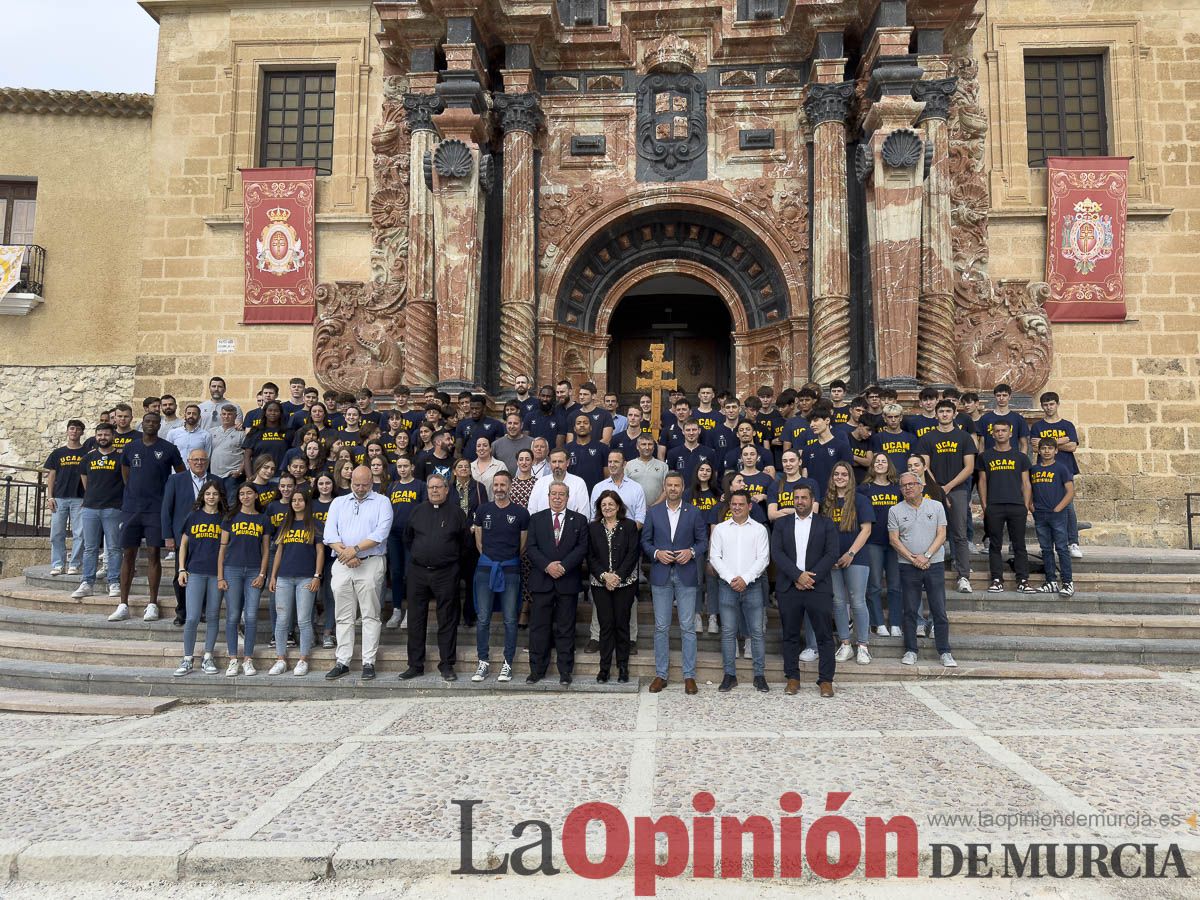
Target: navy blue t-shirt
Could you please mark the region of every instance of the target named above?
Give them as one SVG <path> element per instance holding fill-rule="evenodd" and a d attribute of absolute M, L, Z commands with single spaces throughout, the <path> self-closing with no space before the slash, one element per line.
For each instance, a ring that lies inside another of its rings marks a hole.
<path fill-rule="evenodd" d="M 689 489 L 685 495 L 685 500 L 697 508 L 706 524 L 710 525 L 715 524 L 715 510 L 719 502 L 716 492 L 710 489 L 704 490 L 697 493 Z"/>
<path fill-rule="evenodd" d="M 259 569 L 262 562 L 262 538 L 268 529 L 266 516 L 262 512 L 249 515 L 239 511 L 231 518 L 225 521 L 223 528 L 229 535 L 226 549 L 225 566 L 232 567 Z"/>
<path fill-rule="evenodd" d="M 187 538 L 188 546 L 185 563 L 188 574 L 216 576 L 221 536 L 221 518 L 219 513 L 208 513 L 201 510 L 192 511 L 184 522 L 183 535 Z"/>
<path fill-rule="evenodd" d="M 873 435 L 871 442 L 871 448 L 874 453 L 886 453 L 898 475 L 906 470 L 908 458 L 916 448 L 918 441 L 917 436 L 905 430 L 898 433 L 892 433 L 885 430 L 881 430 Z"/>
<path fill-rule="evenodd" d="M 1066 495 L 1066 482 L 1073 482 L 1073 474 L 1065 463 L 1056 458 L 1054 462 L 1047 466 L 1034 464 L 1029 470 L 1032 497 L 1035 513 L 1051 513 Z"/>
<path fill-rule="evenodd" d="M 390 485 L 388 496 L 393 508 L 392 531 L 400 533 L 406 526 L 414 508 L 418 504 L 425 501 L 427 495 L 425 482 L 414 479 L 406 483 L 395 482 Z"/>
<path fill-rule="evenodd" d="M 90 509 L 119 509 L 122 504 L 124 485 L 120 470 L 121 452 L 101 453 L 98 449 L 86 453 L 82 468 L 82 474 L 87 480 L 87 488 L 84 494 L 84 507 Z"/>
<path fill-rule="evenodd" d="M 801 416 L 794 416 L 786 421 L 783 426 L 782 437 L 783 441 L 790 444 L 790 448 L 801 454 L 812 436 L 808 426 L 808 420 Z"/>
<path fill-rule="evenodd" d="M 1024 417 L 1018 412 L 1011 410 L 1003 415 L 993 411 L 986 412 L 978 422 L 978 433 L 982 434 L 985 450 L 991 449 L 994 445 L 992 431 L 995 424 L 1002 421 L 1009 423 L 1012 429 L 1011 434 L 1011 442 L 1014 447 L 1018 447 L 1021 438 L 1029 436 L 1030 432 Z"/>
<path fill-rule="evenodd" d="M 555 447 L 558 435 L 562 433 L 559 429 L 559 424 L 553 412 L 549 413 L 542 413 L 540 404 L 523 417 L 522 430 L 532 438 L 542 438 L 547 441 L 551 449 Z"/>
<path fill-rule="evenodd" d="M 264 510 L 279 498 L 278 483 L 273 480 L 264 485 L 260 485 L 252 481 L 247 482 L 257 493 L 257 505 L 260 511 Z"/>
<path fill-rule="evenodd" d="M 530 517 L 528 510 L 524 507 L 511 502 L 501 509 L 495 502 L 487 502 L 476 508 L 473 525 L 482 529 L 482 553 L 494 561 L 501 562 L 518 557 L 520 552 L 520 532 L 527 531 Z"/>
<path fill-rule="evenodd" d="M 870 482 L 858 486 L 859 493 L 868 499 L 872 506 L 874 518 L 872 530 L 869 543 L 887 546 L 889 542 L 888 529 L 887 525 L 888 513 L 892 507 L 901 502 L 903 498 L 897 484 L 887 484 L 881 485 Z"/>
<path fill-rule="evenodd" d="M 172 473 L 182 469 L 183 461 L 177 447 L 164 439 L 158 439 L 150 446 L 140 439 L 128 444 L 122 453 L 121 465 L 129 470 L 122 508 L 124 512 L 151 513 L 158 514 L 161 510 L 166 482 Z"/>
<path fill-rule="evenodd" d="M 568 457 L 568 471 L 583 479 L 589 491 L 606 477 L 607 462 L 610 449 L 609 445 L 594 438 L 585 445 L 572 440 L 566 444 L 564 449 Z"/>
<path fill-rule="evenodd" d="M 276 552 L 281 556 L 277 576 L 291 578 L 311 578 L 315 573 L 318 548 L 316 543 L 317 537 L 314 533 L 311 537 L 303 527 L 305 523 L 295 523 L 279 535 Z"/>
<path fill-rule="evenodd" d="M 590 411 L 585 411 L 581 408 L 576 411 L 576 417 L 581 413 L 587 415 L 591 423 L 593 440 L 600 440 L 604 428 L 614 428 L 614 422 L 611 413 L 602 407 L 598 406 Z M 568 434 L 573 433 L 574 422 L 571 422 Z"/>
<path fill-rule="evenodd" d="M 53 497 L 61 499 L 75 499 L 82 498 L 84 493 L 80 476 L 85 454 L 83 447 L 74 449 L 64 446 L 51 451 L 43 468 L 56 472 Z"/>
<path fill-rule="evenodd" d="M 726 426 L 722 420 L 712 428 L 701 432 L 700 441 L 718 452 L 720 458 L 724 458 L 728 452 L 739 444 L 735 431 Z"/>
<path fill-rule="evenodd" d="M 714 450 L 702 444 L 698 444 L 695 449 L 689 449 L 684 443 L 668 450 L 666 461 L 670 470 L 684 474 L 685 483 L 690 483 L 694 481 L 695 473 L 701 462 L 707 461 L 713 466 L 715 474 L 719 476 L 721 472 L 720 463 Z"/>
<path fill-rule="evenodd" d="M 271 457 L 275 461 L 277 470 L 283 471 L 285 467 L 284 460 L 290 445 L 290 437 L 288 431 L 284 428 L 274 429 L 265 428 L 248 432 L 243 449 L 250 450 L 252 461 L 265 454 Z"/>
<path fill-rule="evenodd" d="M 848 443 L 843 439 L 836 437 L 823 444 L 817 441 L 806 447 L 801 459 L 809 477 L 816 482 L 820 493 L 817 499 L 823 498 L 833 466 L 840 460 L 853 465 L 853 456 Z"/>
<path fill-rule="evenodd" d="M 756 506 L 764 505 L 766 501 L 770 501 L 770 494 L 776 482 L 774 478 L 761 471 L 754 475 L 742 475 L 746 486 L 745 488 Z"/>
<path fill-rule="evenodd" d="M 856 490 L 854 496 L 856 526 L 848 532 L 841 529 L 842 513 L 842 507 L 836 503 L 831 508 L 822 508 L 822 512 L 832 520 L 837 530 L 839 543 L 839 555 L 843 555 L 850 550 L 853 543 L 857 537 L 861 526 L 866 522 L 874 523 L 876 516 L 871 500 Z M 860 552 L 855 557 L 851 564 L 868 565 L 867 557 Z"/>
<path fill-rule="evenodd" d="M 1010 450 L 1002 451 L 994 448 L 984 451 L 979 457 L 977 468 L 986 474 L 987 480 L 986 488 L 988 504 L 1003 504 L 1024 505 L 1023 482 L 1021 475 L 1029 470 L 1029 458 L 1010 445 Z"/>
<path fill-rule="evenodd" d="M 917 439 L 919 439 L 937 427 L 938 421 L 936 417 L 930 417 L 918 412 L 918 414 L 904 417 L 901 424 L 902 430 L 911 434 Z"/>
<path fill-rule="evenodd" d="M 290 507 L 290 503 L 286 503 L 281 500 L 275 500 L 268 505 L 265 510 L 265 514 L 268 524 L 268 532 L 273 535 L 280 527 Z"/>
<path fill-rule="evenodd" d="M 786 476 L 781 475 L 774 484 L 768 497 L 768 503 L 774 502 L 780 510 L 794 509 L 794 492 L 803 486 L 807 486 L 812 492 L 814 501 L 820 503 L 820 497 L 817 493 L 817 484 L 812 478 L 800 477 L 793 481 L 785 481 Z"/>
<path fill-rule="evenodd" d="M 461 455 L 465 458 L 472 461 L 476 460 L 476 442 L 481 437 L 487 437 L 492 443 L 505 434 L 505 426 L 497 420 L 485 416 L 478 420 L 469 418 L 461 420 L 455 428 L 455 438 L 462 441 L 462 450 Z"/>
<path fill-rule="evenodd" d="M 613 439 L 609 443 L 611 449 L 618 450 L 622 452 L 627 463 L 639 457 L 637 446 L 637 442 L 643 434 L 648 432 L 639 432 L 636 436 L 631 438 L 627 430 L 614 434 Z"/>
<path fill-rule="evenodd" d="M 710 411 L 705 412 L 697 407 L 692 409 L 691 416 L 700 426 L 702 434 L 712 430 L 723 421 L 723 414 L 715 405 Z"/>
<path fill-rule="evenodd" d="M 1049 423 L 1044 420 L 1036 422 L 1030 429 L 1030 452 L 1036 457 L 1038 441 L 1043 437 L 1049 437 L 1057 441 L 1064 438 L 1072 442 L 1078 443 L 1078 436 L 1077 431 L 1073 423 L 1063 418 L 1054 423 Z M 1055 460 L 1063 463 L 1072 475 L 1080 474 L 1074 452 L 1059 449 Z"/>

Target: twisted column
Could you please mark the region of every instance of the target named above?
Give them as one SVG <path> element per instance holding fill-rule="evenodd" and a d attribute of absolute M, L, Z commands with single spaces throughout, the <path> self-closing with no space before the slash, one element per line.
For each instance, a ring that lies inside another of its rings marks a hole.
<path fill-rule="evenodd" d="M 436 95 L 406 94 L 404 100 L 408 125 L 411 131 L 410 152 L 409 268 L 408 302 L 406 308 L 404 379 L 408 385 L 433 385 L 438 379 L 437 319 L 434 292 L 434 247 L 432 195 L 426 183 L 423 163 L 426 153 L 431 150 L 439 137 L 431 117 L 444 109 L 443 100 Z"/>
<path fill-rule="evenodd" d="M 543 121 L 538 95 L 531 93 L 496 93 L 494 103 L 504 135 L 503 205 L 504 209 L 503 265 L 500 290 L 500 384 L 510 386 L 519 373 L 533 377 L 535 364 L 536 250 L 535 212 L 536 196 L 533 153 L 535 136 Z"/>
<path fill-rule="evenodd" d="M 846 176 L 846 119 L 854 90 L 854 82 L 812 83 L 804 103 L 806 115 L 813 128 L 814 153 L 813 285 L 811 378 L 825 385 L 835 379 L 847 380 L 850 376 L 850 346 L 849 263 Z"/>
<path fill-rule="evenodd" d="M 920 302 L 918 311 L 917 376 L 922 384 L 953 385 L 957 382 L 954 335 L 953 264 L 948 133 L 949 103 L 956 86 L 956 78 L 939 79 L 914 83 L 913 97 L 926 105 L 916 124 L 923 127 L 930 163 L 924 187 L 922 218 L 922 269 Z"/>

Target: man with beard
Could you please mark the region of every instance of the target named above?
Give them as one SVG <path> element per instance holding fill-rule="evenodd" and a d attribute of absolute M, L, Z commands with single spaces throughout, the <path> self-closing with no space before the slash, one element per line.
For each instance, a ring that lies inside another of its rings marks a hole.
<path fill-rule="evenodd" d="M 536 402 L 523 417 L 522 424 L 522 431 L 532 439 L 542 438 L 552 447 L 557 446 L 560 433 L 554 405 L 554 391 L 549 385 L 545 385 L 540 388 Z"/>
<path fill-rule="evenodd" d="M 182 457 L 187 458 L 192 449 L 201 449 L 205 451 L 206 456 L 211 456 L 212 448 L 212 437 L 209 432 L 200 427 L 201 414 L 199 404 L 187 404 L 185 411 L 182 424 L 172 429 L 167 434 L 165 438 L 178 448 Z"/>
<path fill-rule="evenodd" d="M 84 489 L 82 524 L 82 538 L 84 546 L 82 581 L 72 596 L 75 600 L 91 596 L 94 582 L 98 576 L 98 560 L 102 541 L 106 551 L 106 575 L 108 583 L 108 597 L 120 597 L 120 523 L 124 486 L 120 466 L 121 455 L 113 446 L 113 425 L 101 424 L 95 430 L 95 449 L 85 454 L 81 470 L 81 478 Z"/>

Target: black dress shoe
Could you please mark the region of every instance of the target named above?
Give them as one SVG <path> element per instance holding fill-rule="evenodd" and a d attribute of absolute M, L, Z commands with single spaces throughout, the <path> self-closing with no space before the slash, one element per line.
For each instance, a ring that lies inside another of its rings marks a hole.
<path fill-rule="evenodd" d="M 455 671 L 449 670 L 441 673 L 441 677 L 443 681 L 448 682 L 452 682 L 456 681 L 458 677 Z"/>
<path fill-rule="evenodd" d="M 589 640 L 585 646 L 584 651 L 586 653 L 598 653 L 600 648 L 597 640 Z"/>
<path fill-rule="evenodd" d="M 730 692 L 738 683 L 737 678 L 726 673 L 718 689 L 719 692 Z"/>
<path fill-rule="evenodd" d="M 629 655 L 637 655 L 638 651 L 637 642 L 631 642 L 629 648 Z"/>
<path fill-rule="evenodd" d="M 530 684 L 537 684 L 543 676 L 531 673 L 526 676 L 525 683 Z"/>
<path fill-rule="evenodd" d="M 596 679 L 597 683 L 608 683 L 609 679 L 609 672 L 601 670 L 597 675 Z"/>
<path fill-rule="evenodd" d="M 559 681 L 560 685 L 570 685 L 572 682 L 572 676 L 568 674 L 561 674 Z"/>
<path fill-rule="evenodd" d="M 336 680 L 350 673 L 349 667 L 340 663 L 336 663 L 326 674 L 324 679 L 329 680 Z"/>
<path fill-rule="evenodd" d="M 620 669 L 618 674 L 617 683 L 628 683 L 630 679 L 629 676 L 628 670 L 624 669 Z"/>
<path fill-rule="evenodd" d="M 770 689 L 764 676 L 755 676 L 753 682 L 755 689 L 759 692 L 767 693 Z"/>
<path fill-rule="evenodd" d="M 176 613 L 173 620 L 173 624 L 176 626 L 181 626 L 185 624 L 185 618 L 181 613 Z"/>
<path fill-rule="evenodd" d="M 423 674 L 423 670 L 415 668 L 410 666 L 398 675 L 399 680 L 410 680 L 419 677 Z"/>
<path fill-rule="evenodd" d="M 362 673 L 361 677 L 363 681 L 374 680 L 376 676 L 375 666 L 372 664 L 364 664 L 362 668 Z"/>

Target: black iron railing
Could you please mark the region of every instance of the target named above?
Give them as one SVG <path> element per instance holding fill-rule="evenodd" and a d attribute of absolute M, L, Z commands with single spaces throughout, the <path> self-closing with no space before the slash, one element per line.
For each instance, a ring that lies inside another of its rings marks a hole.
<path fill-rule="evenodd" d="M 21 266 L 20 279 L 9 292 L 20 294 L 34 294 L 42 298 L 43 294 L 46 251 L 42 246 L 30 244 L 25 246 L 25 251 Z"/>
<path fill-rule="evenodd" d="M 9 466 L 0 466 L 0 537 L 35 536 L 49 535 L 49 525 L 45 486 L 45 473 L 37 469 Z"/>

